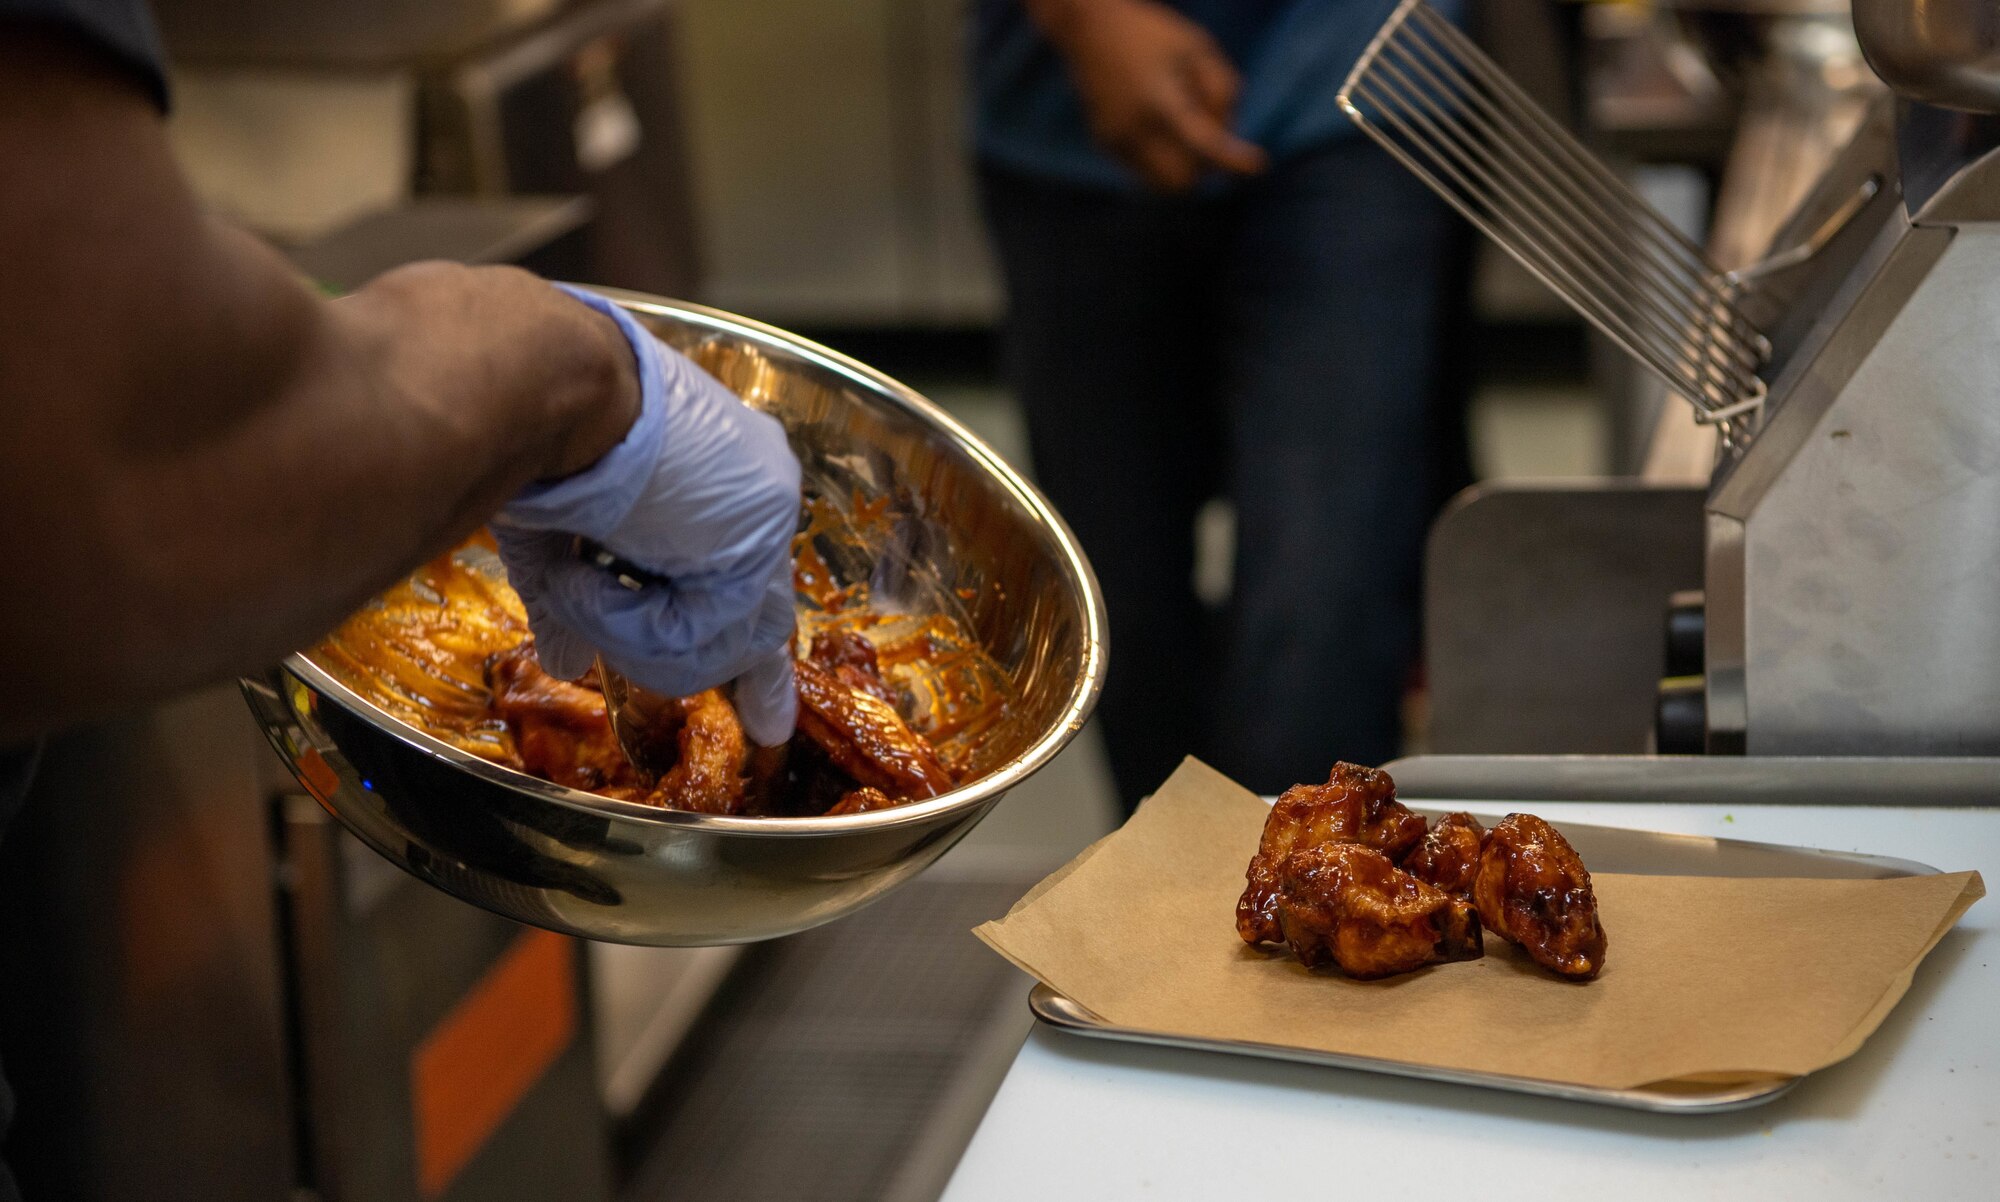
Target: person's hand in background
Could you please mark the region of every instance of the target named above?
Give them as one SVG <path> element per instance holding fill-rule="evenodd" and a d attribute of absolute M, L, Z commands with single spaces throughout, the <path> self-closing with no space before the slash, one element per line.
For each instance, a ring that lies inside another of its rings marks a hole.
<path fill-rule="evenodd" d="M 1033 18 L 1063 55 L 1083 101 L 1095 140 L 1155 189 L 1168 192 L 1188 191 L 1208 170 L 1254 175 L 1267 165 L 1263 150 L 1233 133 L 1230 124 L 1240 84 L 1239 74 L 1214 39 L 1195 22 L 1155 0 L 1025 0 Z"/>
<path fill-rule="evenodd" d="M 564 479 L 530 487 L 503 508 L 492 526 L 510 578 L 528 611 L 542 665 L 554 676 L 573 679 L 585 674 L 597 652 L 641 687 L 680 697 L 735 680 L 736 702 L 746 734 L 761 746 L 781 745 L 792 733 L 795 709 L 789 642 L 794 626 L 791 544 L 800 511 L 800 469 L 778 421 L 749 407 L 690 361 L 661 344 L 629 315 L 600 298 L 576 291 L 577 298 L 617 320 L 637 358 L 641 393 L 640 415 L 622 441 L 588 469 Z M 631 590 L 606 569 L 578 560 L 572 548 L 579 535 L 666 582 Z"/>

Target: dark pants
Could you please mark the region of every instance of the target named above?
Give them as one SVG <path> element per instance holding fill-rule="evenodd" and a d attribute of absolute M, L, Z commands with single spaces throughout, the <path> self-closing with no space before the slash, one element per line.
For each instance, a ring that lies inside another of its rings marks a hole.
<path fill-rule="evenodd" d="M 1099 712 L 1119 792 L 1129 806 L 1160 783 L 1184 754 L 1197 754 L 1256 790 L 1323 778 L 1336 759 L 1379 764 L 1399 751 L 1401 695 L 1417 653 L 1420 546 L 1446 472 L 1463 472 L 1462 418 L 1441 400 L 1452 353 L 1440 337 L 1460 303 L 1458 223 L 1422 184 L 1371 143 L 1355 136 L 1292 159 L 1224 195 L 1195 198 L 1132 197 L 1072 188 L 991 167 L 982 170 L 985 206 L 1010 293 L 1008 372 L 1026 409 L 1038 481 L 1079 536 L 1106 592 L 1112 666 Z M 1238 534 L 1231 600 L 1222 614 L 1207 613 L 1192 588 L 1194 516 L 1216 495 L 1234 501 Z"/>

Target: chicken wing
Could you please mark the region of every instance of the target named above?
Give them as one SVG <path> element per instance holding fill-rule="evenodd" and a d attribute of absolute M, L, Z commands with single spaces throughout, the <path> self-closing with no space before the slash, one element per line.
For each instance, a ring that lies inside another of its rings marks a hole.
<path fill-rule="evenodd" d="M 734 708 L 719 689 L 710 689 L 691 697 L 675 699 L 683 714 L 678 733 L 678 757 L 644 801 L 661 807 L 715 814 L 742 813 L 746 797 L 746 739 Z"/>
<path fill-rule="evenodd" d="M 1325 785 L 1295 785 L 1278 797 L 1266 821 L 1259 847 L 1246 870 L 1247 886 L 1237 905 L 1237 931 L 1247 943 L 1275 942 L 1281 939 L 1276 910 L 1282 865 L 1296 849 L 1333 841 L 1356 842 L 1383 852 L 1393 863 L 1424 837 L 1425 821 L 1395 801 L 1392 778 L 1379 771 L 1344 762 L 1335 764 Z"/>
<path fill-rule="evenodd" d="M 1450 895 L 1396 868 L 1383 853 L 1355 842 L 1325 842 L 1296 850 L 1283 863 L 1276 914 L 1284 938 L 1301 962 L 1309 967 L 1331 961 L 1352 977 L 1373 978 L 1411 971 L 1429 964 L 1477 958 L 1484 952 L 1479 921 L 1470 903 Z"/>
<path fill-rule="evenodd" d="M 1470 899 L 1485 830 L 1475 817 L 1463 812 L 1454 812 L 1446 815 L 1433 824 L 1422 840 L 1400 863 L 1403 869 L 1419 879 L 1455 896 Z"/>
<path fill-rule="evenodd" d="M 809 653 L 810 658 L 850 688 L 868 694 L 891 706 L 895 705 L 895 697 L 883 678 L 876 649 L 867 637 L 851 630 L 836 627 L 822 630 L 814 635 Z"/>
<path fill-rule="evenodd" d="M 798 732 L 822 749 L 833 764 L 863 786 L 872 786 L 892 797 L 932 797 L 951 789 L 952 779 L 927 741 L 910 729 L 892 706 L 870 693 L 851 688 L 812 659 L 802 659 L 794 665 L 799 702 Z"/>
<path fill-rule="evenodd" d="M 506 721 L 524 768 L 529 772 L 562 786 L 630 798 L 644 792 L 645 783 L 627 760 L 612 732 L 603 696 L 594 690 L 552 677 L 541 668 L 531 640 L 493 655 L 486 668 L 495 710 Z"/>
<path fill-rule="evenodd" d="M 451 745 L 514 769 L 524 769 L 505 719 L 495 711 L 487 670 L 490 657 L 528 638 L 525 610 L 491 562 L 491 541 L 478 536 L 456 551 L 439 557 L 355 612 L 310 653 L 311 660 L 387 713 Z"/>
<path fill-rule="evenodd" d="M 1536 816 L 1516 813 L 1506 816 L 1484 838 L 1473 884 L 1473 900 L 1486 927 L 1520 946 L 1537 962 L 1563 976 L 1583 981 L 1595 977 L 1603 966 L 1607 942 L 1599 917 L 1590 876 L 1574 849 L 1556 829 Z"/>
<path fill-rule="evenodd" d="M 828 816 L 864 813 L 896 806 L 902 804 L 877 788 L 864 787 L 850 791 L 841 797 L 838 802 L 825 812 Z"/>

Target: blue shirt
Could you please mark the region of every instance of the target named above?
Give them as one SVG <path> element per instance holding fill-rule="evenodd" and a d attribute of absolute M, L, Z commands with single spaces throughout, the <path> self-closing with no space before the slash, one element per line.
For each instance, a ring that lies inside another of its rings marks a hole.
<path fill-rule="evenodd" d="M 1373 36 L 1394 9 L 1397 0 L 1161 0 L 1207 29 L 1235 64 L 1243 80 L 1234 121 L 1235 131 L 1278 161 L 1356 130 L 1336 101 L 1341 84 Z M 1028 17 L 1019 0 L 978 0 L 972 24 L 972 52 L 974 143 L 980 158 L 1007 168 L 1068 183 L 1136 191 L 1140 180 L 1093 143 L 1080 101 L 1061 58 Z M 1464 0 L 1433 3 L 1444 16 L 1457 18 Z"/>
<path fill-rule="evenodd" d="M 168 100 L 158 33 L 146 0 L 0 0 L 0 21 L 20 20 L 68 29 L 99 48 L 119 64 L 133 72 L 163 110 Z"/>

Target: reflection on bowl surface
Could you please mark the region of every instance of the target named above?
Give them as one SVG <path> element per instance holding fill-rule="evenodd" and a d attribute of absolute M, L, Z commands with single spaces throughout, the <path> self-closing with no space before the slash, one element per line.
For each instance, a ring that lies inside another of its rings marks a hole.
<path fill-rule="evenodd" d="M 800 558 L 807 633 L 834 591 L 865 597 L 871 620 L 920 625 L 941 614 L 973 640 L 1006 698 L 984 721 L 952 722 L 950 688 L 927 692 L 920 680 L 900 684 L 902 708 L 949 752 L 955 786 L 928 800 L 839 816 L 748 817 L 668 810 L 566 788 L 504 767 L 508 729 L 491 715 L 484 679 L 474 670 L 413 675 L 398 688 L 423 694 L 423 710 L 400 713 L 324 655 L 295 656 L 264 679 L 246 682 L 246 697 L 280 753 L 324 806 L 374 849 L 439 887 L 520 921 L 610 941 L 673 945 L 739 942 L 794 932 L 849 913 L 925 868 L 977 822 L 1010 787 L 1045 764 L 1074 734 L 1094 704 L 1106 666 L 1103 605 L 1088 565 L 1067 529 L 1033 489 L 943 412 L 888 378 L 789 334 L 698 306 L 608 293 L 746 400 L 783 420 L 803 467 L 815 529 Z M 479 597 L 497 627 L 521 621 L 506 597 Z M 520 631 L 487 629 L 478 637 L 518 639 Z M 459 715 L 440 730 L 436 715 Z"/>

